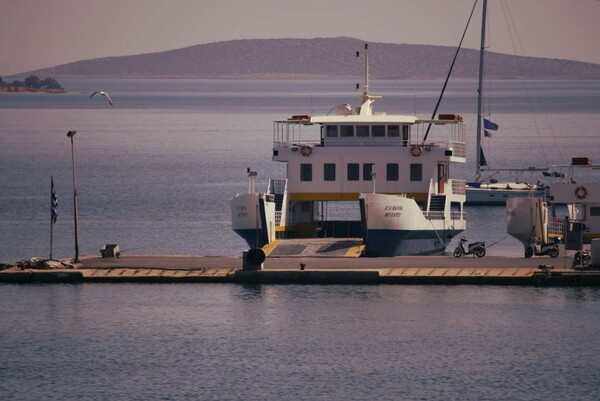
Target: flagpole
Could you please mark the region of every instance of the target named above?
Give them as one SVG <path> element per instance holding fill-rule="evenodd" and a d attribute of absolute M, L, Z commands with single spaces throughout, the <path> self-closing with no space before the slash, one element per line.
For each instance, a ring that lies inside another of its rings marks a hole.
<path fill-rule="evenodd" d="M 51 203 L 50 201 L 51 206 L 50 210 L 51 212 L 50 227 L 50 252 L 49 259 L 52 260 L 53 254 L 53 236 L 54 214 L 54 204 L 53 206 L 54 191 L 53 178 L 51 175 Z"/>
<path fill-rule="evenodd" d="M 77 199 L 77 195 L 75 175 L 75 167 L 74 144 L 74 136 L 77 131 L 71 130 L 66 134 L 70 139 L 71 144 L 72 162 L 73 184 L 73 193 L 74 215 L 74 222 L 75 256 L 72 263 L 80 263 L 79 256 L 79 249 L 78 226 Z"/>

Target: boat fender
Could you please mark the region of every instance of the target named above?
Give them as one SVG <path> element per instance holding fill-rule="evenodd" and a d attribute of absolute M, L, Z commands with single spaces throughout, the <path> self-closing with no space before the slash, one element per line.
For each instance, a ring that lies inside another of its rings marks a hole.
<path fill-rule="evenodd" d="M 578 199 L 585 199 L 587 196 L 587 190 L 585 187 L 581 186 L 577 188 L 576 187 L 575 194 Z"/>
<path fill-rule="evenodd" d="M 423 148 L 422 147 L 418 145 L 413 145 L 415 146 L 412 146 L 410 151 L 413 156 L 418 157 L 422 154 L 423 150 Z"/>
<path fill-rule="evenodd" d="M 312 153 L 312 147 L 308 146 L 309 145 L 305 145 L 301 147 L 301 153 L 302 155 L 307 157 L 311 155 Z"/>

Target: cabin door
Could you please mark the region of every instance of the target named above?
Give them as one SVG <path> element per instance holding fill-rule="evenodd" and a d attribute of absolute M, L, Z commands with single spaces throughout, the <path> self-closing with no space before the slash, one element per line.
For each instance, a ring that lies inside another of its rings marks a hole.
<path fill-rule="evenodd" d="M 442 163 L 438 163 L 437 170 L 437 176 L 438 192 L 439 194 L 443 194 L 445 189 L 444 185 L 446 180 L 446 165 Z"/>

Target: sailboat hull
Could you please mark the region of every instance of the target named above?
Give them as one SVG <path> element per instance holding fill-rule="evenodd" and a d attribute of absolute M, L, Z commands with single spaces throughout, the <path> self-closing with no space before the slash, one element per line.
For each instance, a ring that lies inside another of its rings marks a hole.
<path fill-rule="evenodd" d="M 497 188 L 481 187 L 471 187 L 467 186 L 465 190 L 466 194 L 466 205 L 505 205 L 507 200 L 511 198 L 522 197 L 542 198 L 543 200 L 547 200 L 548 193 L 542 189 L 534 189 L 536 190 L 513 188 L 509 189 L 496 187 Z"/>

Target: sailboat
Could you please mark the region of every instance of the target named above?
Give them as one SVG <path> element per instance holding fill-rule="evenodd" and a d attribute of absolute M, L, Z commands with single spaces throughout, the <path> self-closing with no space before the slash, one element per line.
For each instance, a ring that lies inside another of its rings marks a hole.
<path fill-rule="evenodd" d="M 481 143 L 482 135 L 490 137 L 489 131 L 497 131 L 499 126 L 488 119 L 484 118 L 483 103 L 483 89 L 484 67 L 486 20 L 487 10 L 487 0 L 483 0 L 481 32 L 481 41 L 479 63 L 478 96 L 477 106 L 476 159 L 475 181 L 466 183 L 466 205 L 505 205 L 507 198 L 529 196 L 543 198 L 548 196 L 547 186 L 540 184 L 517 180 L 513 181 L 499 181 L 491 178 L 487 183 L 481 180 L 482 172 L 487 170 L 506 173 L 510 172 L 517 173 L 527 172 L 531 173 L 542 172 L 547 172 L 548 168 L 531 167 L 524 169 L 488 169 Z"/>

